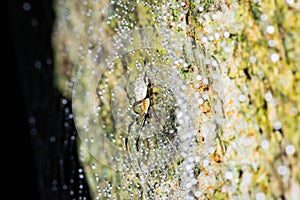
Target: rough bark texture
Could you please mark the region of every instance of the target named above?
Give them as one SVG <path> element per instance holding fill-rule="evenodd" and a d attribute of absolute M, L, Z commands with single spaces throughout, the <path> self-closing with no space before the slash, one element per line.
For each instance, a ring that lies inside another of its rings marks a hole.
<path fill-rule="evenodd" d="M 199 131 L 197 137 L 199 153 L 202 157 L 195 167 L 199 171 L 196 175 L 198 192 L 194 194 L 194 199 L 297 199 L 300 194 L 299 154 L 300 138 L 300 76 L 299 65 L 300 53 L 299 49 L 300 41 L 299 33 L 300 27 L 300 3 L 296 1 L 191 1 L 158 1 L 137 3 L 122 1 L 112 3 L 108 1 L 81 1 L 57 0 L 55 10 L 57 15 L 56 28 L 54 35 L 56 75 L 56 82 L 61 91 L 71 99 L 71 90 L 78 67 L 86 58 L 87 52 L 115 33 L 136 27 L 145 27 L 153 25 L 170 29 L 193 39 L 197 47 L 210 56 L 209 62 L 205 62 L 200 66 L 200 58 L 192 59 L 191 52 L 185 52 L 184 48 L 178 50 L 187 65 L 177 65 L 182 77 L 188 84 L 192 93 L 199 93 L 199 98 L 206 94 L 216 97 L 203 102 L 198 101 L 201 112 Z M 93 197 L 108 198 L 108 193 L 114 197 L 128 199 L 126 189 L 118 188 L 119 181 L 113 171 L 98 163 L 81 145 L 80 156 L 89 182 Z M 224 121 L 221 127 L 211 132 L 204 129 L 221 109 L 216 107 L 216 100 L 220 103 Z M 209 77 L 210 83 L 214 83 L 213 69 L 217 68 L 222 86 L 211 84 L 202 87 L 204 82 L 193 77 L 196 67 L 201 75 Z M 169 179 L 170 189 L 180 190 L 181 184 L 176 175 Z M 165 192 L 166 188 L 159 186 L 155 192 Z M 212 145 L 206 146 L 207 141 L 213 141 Z"/>

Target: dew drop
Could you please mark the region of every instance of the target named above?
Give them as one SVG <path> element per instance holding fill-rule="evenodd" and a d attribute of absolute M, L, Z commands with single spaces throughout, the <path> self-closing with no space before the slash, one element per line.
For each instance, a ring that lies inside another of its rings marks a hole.
<path fill-rule="evenodd" d="M 201 194 L 201 190 L 200 192 L 199 190 L 195 192 L 195 196 L 198 198 L 199 198 Z"/>
<path fill-rule="evenodd" d="M 240 95 L 239 96 L 239 101 L 241 102 L 245 102 L 246 100 L 246 96 L 242 94 Z"/>
<path fill-rule="evenodd" d="M 277 62 L 279 59 L 279 55 L 276 53 L 272 53 L 274 54 L 271 54 L 270 58 L 272 62 Z"/>
<path fill-rule="evenodd" d="M 225 174 L 225 178 L 229 180 L 231 180 L 233 177 L 233 173 L 231 171 L 227 171 Z"/>
<path fill-rule="evenodd" d="M 290 4 L 294 4 L 294 0 L 286 0 L 286 3 L 290 5 Z"/>
<path fill-rule="evenodd" d="M 229 38 L 230 37 L 230 33 L 228 32 L 224 32 L 224 36 L 225 38 Z"/>
<path fill-rule="evenodd" d="M 270 144 L 268 140 L 262 140 L 261 143 L 261 147 L 266 150 L 267 149 L 269 148 Z"/>
<path fill-rule="evenodd" d="M 31 21 L 31 25 L 34 26 L 34 27 L 39 25 L 39 23 L 37 19 L 32 19 Z"/>
<path fill-rule="evenodd" d="M 53 136 L 51 136 L 49 140 L 50 140 L 50 142 L 54 143 L 56 140 L 57 139 Z"/>
<path fill-rule="evenodd" d="M 196 78 L 197 82 L 198 81 L 202 80 L 202 76 L 201 75 L 197 75 Z"/>
<path fill-rule="evenodd" d="M 271 101 L 273 97 L 271 93 L 270 92 L 266 92 L 268 93 L 265 93 L 264 98 L 267 102 Z"/>
<path fill-rule="evenodd" d="M 31 4 L 27 2 L 26 1 L 23 5 L 23 9 L 26 11 L 29 11 L 31 8 Z"/>
<path fill-rule="evenodd" d="M 282 125 L 280 121 L 277 121 L 273 123 L 273 127 L 276 131 L 277 130 L 281 129 Z"/>
<path fill-rule="evenodd" d="M 265 200 L 265 194 L 262 192 L 260 192 L 256 194 L 256 200 Z"/>
<path fill-rule="evenodd" d="M 256 57 L 255 56 L 251 56 L 250 55 L 249 60 L 251 63 L 255 63 L 256 61 Z"/>
<path fill-rule="evenodd" d="M 285 149 L 285 150 L 287 154 L 287 155 L 291 155 L 295 153 L 296 150 L 294 146 L 290 144 L 291 145 L 287 145 Z"/>
<path fill-rule="evenodd" d="M 270 47 L 274 47 L 275 45 L 275 41 L 273 40 L 269 40 L 268 43 L 269 48 Z"/>
<path fill-rule="evenodd" d="M 34 64 L 37 69 L 39 69 L 43 66 L 42 65 L 41 61 L 36 61 Z"/>
<path fill-rule="evenodd" d="M 32 125 L 36 123 L 36 118 L 32 116 L 31 117 L 30 116 L 28 120 L 29 124 L 31 124 Z"/>
<path fill-rule="evenodd" d="M 284 175 L 288 172 L 288 170 L 287 166 L 283 165 L 280 165 L 277 170 L 278 174 L 283 176 Z"/>
<path fill-rule="evenodd" d="M 262 21 L 266 21 L 268 19 L 267 15 L 263 14 L 264 15 L 260 15 L 262 16 L 260 17 Z"/>
<path fill-rule="evenodd" d="M 275 30 L 274 26 L 270 25 L 268 27 L 267 25 L 266 32 L 269 34 L 273 34 Z"/>
<path fill-rule="evenodd" d="M 201 98 L 200 99 L 199 97 L 198 102 L 201 106 L 204 102 L 205 101 Z"/>
<path fill-rule="evenodd" d="M 207 80 L 209 79 L 205 78 L 203 80 L 203 84 L 207 85 L 209 81 Z"/>

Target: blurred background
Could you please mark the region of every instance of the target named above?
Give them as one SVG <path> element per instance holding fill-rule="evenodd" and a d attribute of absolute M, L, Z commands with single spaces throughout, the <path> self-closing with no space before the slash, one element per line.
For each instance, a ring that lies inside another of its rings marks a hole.
<path fill-rule="evenodd" d="M 78 160 L 75 139 L 76 135 L 74 124 L 65 117 L 71 113 L 71 106 L 53 85 L 53 55 L 51 43 L 51 38 L 53 23 L 55 18 L 52 0 L 12 1 L 6 0 L 3 7 L 4 14 L 4 26 L 2 30 L 5 34 L 3 38 L 4 46 L 3 67 L 5 72 L 2 77 L 4 81 L 2 85 L 5 102 L 3 110 L 8 111 L 4 116 L 5 120 L 2 134 L 6 137 L 2 142 L 5 147 L 2 164 L 5 168 L 3 172 L 7 179 L 4 193 L 8 195 L 8 199 L 89 199 L 88 190 L 84 179 L 78 177 L 83 173 Z"/>

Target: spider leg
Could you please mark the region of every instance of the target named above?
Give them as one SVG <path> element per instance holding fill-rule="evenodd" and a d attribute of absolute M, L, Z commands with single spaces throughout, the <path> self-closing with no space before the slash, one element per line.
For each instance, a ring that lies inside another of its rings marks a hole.
<path fill-rule="evenodd" d="M 150 185 L 148 179 L 146 175 L 143 171 L 141 167 L 141 163 L 139 158 L 138 160 L 138 165 L 141 173 L 143 177 L 145 183 L 150 190 L 152 194 L 154 194 L 154 190 Z"/>
<path fill-rule="evenodd" d="M 126 138 L 125 139 L 125 144 L 127 152 L 131 152 L 130 151 L 129 138 L 128 140 L 130 133 L 131 135 L 131 128 L 136 122 L 137 121 L 133 121 L 129 124 L 127 132 L 128 134 Z"/>
<path fill-rule="evenodd" d="M 138 120 L 136 121 L 142 120 L 138 130 L 138 135 L 135 143 L 137 151 L 139 151 L 139 146 L 140 132 L 142 128 L 143 127 L 144 127 L 146 119 L 146 116 L 148 115 L 144 114 L 140 117 L 136 119 Z"/>
<path fill-rule="evenodd" d="M 131 122 L 128 128 L 128 131 L 129 135 L 131 131 L 131 127 L 135 124 L 139 122 L 140 122 L 140 126 L 139 126 L 137 139 L 135 141 L 135 145 L 138 152 L 139 152 L 139 148 L 140 132 L 142 128 L 145 124 L 147 116 L 148 115 L 144 114 L 143 115 L 137 118 L 136 119 L 135 121 Z M 137 154 L 137 162 L 140 173 L 143 176 L 141 176 L 144 182 L 149 189 L 152 194 L 154 194 L 154 190 L 153 189 L 150 185 L 148 179 L 146 175 L 143 171 L 141 165 L 141 160 L 139 154 Z M 130 149 L 128 142 L 128 136 L 125 140 L 125 144 L 127 145 L 127 148 L 130 164 L 132 168 L 132 160 L 129 154 L 130 150 L 129 147 Z"/>
<path fill-rule="evenodd" d="M 168 142 L 177 154 L 178 153 L 179 153 L 172 143 L 168 137 L 164 132 L 163 129 L 164 131 L 164 127 L 160 121 L 155 111 L 156 110 L 152 108 L 151 110 L 154 116 L 154 118 L 161 126 L 162 131 L 163 135 Z"/>

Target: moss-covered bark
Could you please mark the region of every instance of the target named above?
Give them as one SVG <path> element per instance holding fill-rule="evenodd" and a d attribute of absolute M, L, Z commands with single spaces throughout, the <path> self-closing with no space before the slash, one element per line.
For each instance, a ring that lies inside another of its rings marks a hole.
<path fill-rule="evenodd" d="M 197 185 L 198 191 L 196 196 L 200 199 L 297 199 L 300 194 L 299 152 L 300 142 L 300 72 L 299 64 L 300 54 L 299 19 L 300 6 L 298 1 L 206 1 L 150 1 L 138 3 L 122 1 L 66 1 L 57 1 L 55 9 L 57 17 L 54 39 L 57 73 L 56 78 L 58 87 L 71 98 L 72 85 L 79 65 L 86 57 L 87 53 L 104 40 L 116 33 L 138 27 L 156 26 L 166 28 L 190 38 L 195 42 L 193 51 L 187 51 L 184 43 L 179 53 L 187 65 L 177 64 L 182 76 L 190 87 L 191 93 L 198 93 L 199 98 L 206 94 L 213 98 L 196 101 L 202 114 L 199 120 L 199 131 L 196 139 L 201 159 L 196 166 Z M 85 166 L 85 171 L 94 197 L 103 196 L 105 190 L 117 199 L 129 199 L 127 189 L 122 187 L 123 182 L 111 169 L 101 166 L 81 145 L 80 157 Z M 175 174 L 166 187 L 157 187 L 158 192 L 167 188 L 177 190 L 182 186 Z M 204 128 L 219 115 L 223 120 L 211 135 Z M 200 51 L 207 56 L 207 61 L 192 55 L 194 51 Z M 209 84 L 195 77 L 195 71 L 209 80 Z M 136 177 L 128 176 L 133 181 L 138 181 Z M 221 78 L 215 79 L 215 74 Z"/>

